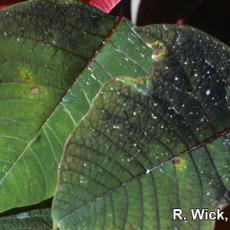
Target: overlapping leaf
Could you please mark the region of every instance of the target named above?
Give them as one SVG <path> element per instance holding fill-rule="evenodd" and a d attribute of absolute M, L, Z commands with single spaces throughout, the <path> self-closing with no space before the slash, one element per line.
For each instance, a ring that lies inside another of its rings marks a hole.
<path fill-rule="evenodd" d="M 88 110 L 94 97 L 105 81 L 119 75 L 128 74 L 135 76 L 150 74 L 151 66 L 151 50 L 136 36 L 129 23 L 124 20 L 117 20 L 79 2 L 52 0 L 47 1 L 35 0 L 12 7 L 5 11 L 0 12 L 0 94 L 0 211 L 36 203 L 53 195 L 56 182 L 56 173 L 63 146 L 68 136 L 79 120 Z M 147 56 L 147 61 L 142 57 Z"/>
<path fill-rule="evenodd" d="M 86 116 L 79 124 L 67 144 L 59 173 L 59 183 L 53 206 L 53 218 L 61 229 L 140 229 L 212 229 L 214 221 L 195 221 L 191 219 L 190 208 L 207 208 L 211 210 L 221 208 L 230 202 L 230 172 L 229 168 L 230 156 L 230 106 L 229 102 L 230 62 L 230 53 L 229 48 L 205 34 L 196 30 L 186 27 L 177 27 L 164 25 L 136 29 L 140 35 L 153 49 L 153 72 L 151 76 L 137 79 L 131 77 L 121 77 L 106 84 L 95 99 L 92 107 Z M 172 221 L 172 208 L 181 208 L 188 219 L 184 221 Z"/>
<path fill-rule="evenodd" d="M 72 124 L 66 120 L 64 127 L 59 124 L 55 124 L 63 129 L 62 136 L 58 136 L 54 127 L 48 121 L 68 89 L 73 83 L 95 51 L 100 45 L 113 27 L 114 19 L 106 18 L 98 12 L 90 11 L 86 6 L 79 3 L 70 6 L 68 3 L 61 5 L 54 1 L 33 1 L 28 4 L 20 4 L 6 11 L 0 12 L 0 32 L 1 36 L 0 55 L 0 77 L 1 82 L 0 105 L 1 110 L 0 117 L 1 126 L 0 131 L 1 165 L 0 180 L 0 211 L 10 208 L 35 203 L 52 195 L 55 186 L 56 171 L 65 137 L 72 128 Z M 104 25 L 92 27 L 92 20 Z M 56 119 L 66 119 L 57 114 Z"/>

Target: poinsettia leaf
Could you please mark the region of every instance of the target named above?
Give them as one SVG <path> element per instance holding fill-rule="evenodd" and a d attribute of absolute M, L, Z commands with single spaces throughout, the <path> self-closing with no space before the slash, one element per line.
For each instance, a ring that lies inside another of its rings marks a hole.
<path fill-rule="evenodd" d="M 120 77 L 105 84 L 96 98 L 90 110 L 78 125 L 67 143 L 59 172 L 59 183 L 52 207 L 53 217 L 57 225 L 62 229 L 99 229 L 192 229 L 212 229 L 214 225 L 214 220 L 201 221 L 191 219 L 191 208 L 208 208 L 209 211 L 221 208 L 230 203 L 230 100 L 229 93 L 230 71 L 230 51 L 228 47 L 206 34 L 192 28 L 162 25 L 164 26 L 152 26 L 136 29 L 139 34 L 153 49 L 153 73 L 148 77 L 136 79 L 130 77 Z M 186 221 L 172 220 L 173 208 L 182 208 Z"/>
<path fill-rule="evenodd" d="M 92 6 L 97 8 L 106 13 L 108 13 L 122 0 L 78 0 L 82 2 L 84 2 L 90 4 Z M 0 9 L 2 9 L 7 8 L 7 7 L 20 2 L 27 1 L 25 0 L 2 0 L 4 1 L 0 1 Z"/>
<path fill-rule="evenodd" d="M 69 112 L 62 103 L 63 97 L 92 57 L 94 53 L 106 38 L 116 22 L 112 17 L 106 17 L 85 4 L 78 2 L 71 4 L 67 1 L 59 3 L 55 1 L 31 1 L 27 3 L 18 4 L 8 9 L 0 12 L 0 88 L 0 149 L 0 211 L 20 206 L 30 205 L 52 196 L 56 183 L 56 172 L 65 139 L 74 126 L 70 116 L 66 116 Z M 82 114 L 85 108 L 83 106 L 77 113 Z M 95 22 L 93 27 L 91 22 Z M 65 124 L 61 124 L 64 119 Z M 56 107 L 60 104 L 59 109 Z"/>
<path fill-rule="evenodd" d="M 52 196 L 56 186 L 56 173 L 63 147 L 67 138 L 73 129 L 88 110 L 94 97 L 105 82 L 116 76 L 122 75 L 143 76 L 151 73 L 151 49 L 140 38 L 136 36 L 129 22 L 123 19 L 116 19 L 78 1 L 50 1 L 36 0 L 16 5 L 0 12 L 0 116 L 0 212 L 11 208 L 29 205 L 37 203 Z"/>
<path fill-rule="evenodd" d="M 39 209 L 30 211 L 20 212 L 16 214 L 0 217 L 0 229 L 3 230 L 17 230 L 21 229 L 34 230 L 52 230 L 53 223 L 52 222 L 51 213 L 51 209 L 49 208 L 45 208 L 43 209 Z"/>
<path fill-rule="evenodd" d="M 8 7 L 17 3 L 20 3 L 28 0 L 2 0 L 4 1 L 0 1 L 0 9 L 4 9 Z"/>
<path fill-rule="evenodd" d="M 108 13 L 120 2 L 122 1 L 120 0 L 92 0 L 88 2 L 90 3 L 89 4 L 92 6 L 96 7 L 102 11 L 106 13 Z"/>

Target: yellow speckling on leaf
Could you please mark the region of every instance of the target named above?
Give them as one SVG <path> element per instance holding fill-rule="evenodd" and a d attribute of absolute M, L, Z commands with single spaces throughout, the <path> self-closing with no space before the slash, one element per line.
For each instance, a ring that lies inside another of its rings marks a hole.
<path fill-rule="evenodd" d="M 23 82 L 28 83 L 32 83 L 33 79 L 32 76 L 33 76 L 31 71 L 26 68 L 22 68 L 21 70 L 20 68 L 20 75 L 23 79 Z"/>
<path fill-rule="evenodd" d="M 155 61 L 161 61 L 167 54 L 167 49 L 163 43 L 159 41 L 156 41 L 150 44 L 148 43 L 147 45 L 152 48 L 153 48 L 152 60 L 153 59 Z"/>

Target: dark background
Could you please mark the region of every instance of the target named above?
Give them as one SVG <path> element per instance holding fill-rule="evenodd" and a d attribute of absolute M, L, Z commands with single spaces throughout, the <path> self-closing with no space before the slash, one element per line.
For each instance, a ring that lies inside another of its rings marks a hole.
<path fill-rule="evenodd" d="M 163 0 L 142 0 L 140 7 L 139 12 L 137 23 L 140 26 L 149 24 L 166 23 L 177 23 L 182 20 L 186 24 L 196 27 L 217 38 L 226 44 L 230 45 L 230 0 Z M 111 12 L 115 15 L 118 15 L 126 17 L 130 19 L 130 0 L 124 0 Z M 215 230 L 230 230 L 230 205 L 224 209 L 225 215 L 229 217 L 229 222 L 227 223 L 220 221 L 216 222 Z"/>
<path fill-rule="evenodd" d="M 142 1 L 137 22 L 138 25 L 154 24 L 159 23 L 176 23 L 180 19 L 184 19 L 184 23 L 191 25 L 204 31 L 224 42 L 230 46 L 230 0 L 142 0 Z M 113 13 L 117 15 L 119 14 L 128 18 L 130 18 L 130 0 L 123 0 L 119 5 L 113 12 Z"/>

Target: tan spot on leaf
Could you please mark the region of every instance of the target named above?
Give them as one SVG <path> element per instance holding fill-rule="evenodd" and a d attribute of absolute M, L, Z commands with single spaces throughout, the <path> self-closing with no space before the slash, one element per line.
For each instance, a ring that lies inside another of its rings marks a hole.
<path fill-rule="evenodd" d="M 33 86 L 30 90 L 30 94 L 33 96 L 39 96 L 40 92 L 38 88 L 35 86 Z"/>

